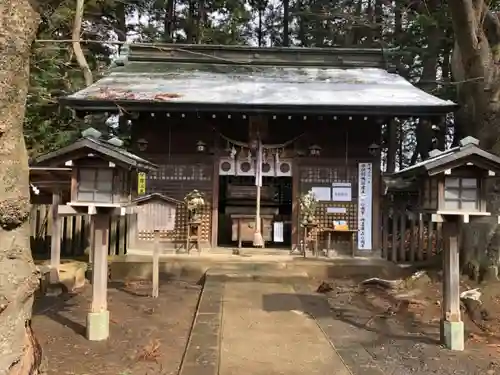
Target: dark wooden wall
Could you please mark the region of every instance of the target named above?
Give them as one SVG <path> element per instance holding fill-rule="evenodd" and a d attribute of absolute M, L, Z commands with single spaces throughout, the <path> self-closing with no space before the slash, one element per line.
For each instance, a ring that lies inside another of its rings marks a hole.
<path fill-rule="evenodd" d="M 166 113 L 156 113 L 152 118 L 150 114 L 144 114 L 138 119 L 133 121 L 132 134 L 132 147 L 137 140 L 143 138 L 149 142 L 147 154 L 159 154 L 166 158 L 174 156 L 195 154 L 196 141 L 201 140 L 207 143 L 212 150 L 217 147 L 224 149 L 226 145 L 218 133 L 239 141 L 246 141 L 248 137 L 248 116 L 240 114 L 207 114 L 187 113 L 183 114 L 173 113 L 168 118 Z M 293 147 L 305 151 L 311 144 L 316 144 L 322 147 L 322 157 L 345 157 L 347 151 L 348 157 L 369 157 L 368 148 L 371 143 L 380 143 L 380 136 L 381 126 L 371 117 L 356 116 L 352 117 L 346 116 L 274 116 L 270 115 L 268 119 L 268 131 L 263 140 L 267 144 L 282 143 L 301 135 Z M 134 152 L 140 153 L 135 147 Z"/>
<path fill-rule="evenodd" d="M 217 161 L 218 155 L 224 155 L 227 142 L 222 139 L 219 134 L 243 142 L 248 141 L 248 117 L 241 114 L 209 114 L 185 113 L 183 118 L 182 113 L 157 113 L 153 115 L 145 114 L 133 121 L 132 132 L 132 148 L 134 152 L 160 165 L 159 171 L 147 175 L 147 193 L 158 192 L 180 200 L 191 190 L 196 189 L 204 193 L 207 204 L 204 215 L 202 235 L 204 241 L 210 242 L 214 240 L 211 232 L 216 220 L 212 206 L 218 187 L 218 174 L 214 165 Z M 375 119 L 355 116 L 328 117 L 312 116 L 277 116 L 273 118 L 272 114 L 268 118 L 268 130 L 265 134 L 264 143 L 271 144 L 280 144 L 294 138 L 299 137 L 290 148 L 286 150 L 284 156 L 297 158 L 294 173 L 298 174 L 294 189 L 295 198 L 308 190 L 311 186 L 321 182 L 350 181 L 353 185 L 353 199 L 357 196 L 357 163 L 374 159 L 367 150 L 371 143 L 380 144 L 380 126 Z M 177 242 L 184 242 L 185 236 L 183 228 L 187 219 L 182 207 L 179 207 L 175 233 L 169 234 L 169 238 Z M 348 207 L 349 223 L 355 228 L 357 224 L 357 204 L 354 200 Z M 296 156 L 308 152 L 308 148 L 315 143 L 322 148 L 320 157 L 314 158 Z M 210 150 L 206 154 L 196 153 L 196 143 L 200 140 L 205 142 Z M 142 138 L 148 142 L 147 151 L 141 152 L 137 146 L 137 140 Z M 295 206 L 294 217 L 299 213 Z M 326 216 L 322 212 L 320 216 L 326 220 Z M 297 227 L 293 235 L 297 239 Z M 322 205 L 324 211 L 327 206 Z"/>

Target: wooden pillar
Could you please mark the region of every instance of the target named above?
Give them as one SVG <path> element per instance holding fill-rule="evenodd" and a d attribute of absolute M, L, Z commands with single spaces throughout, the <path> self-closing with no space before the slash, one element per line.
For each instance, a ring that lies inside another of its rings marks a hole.
<path fill-rule="evenodd" d="M 89 263 L 93 264 L 95 245 L 95 220 L 93 220 L 91 215 L 91 219 L 89 223 Z"/>
<path fill-rule="evenodd" d="M 300 192 L 300 169 L 299 164 L 297 158 L 295 158 L 292 165 L 292 225 L 291 229 L 292 235 L 292 243 L 291 250 L 292 252 L 296 251 L 300 252 L 300 231 L 299 233 L 300 225 L 300 221 L 299 217 L 300 213 L 300 206 L 299 202 Z"/>
<path fill-rule="evenodd" d="M 459 216 L 449 216 L 443 220 L 443 234 L 445 243 L 443 261 L 443 301 L 442 305 L 441 338 L 442 342 L 448 349 L 455 350 L 464 350 L 464 326 L 461 320 L 460 305 L 460 276 L 459 257 L 458 236 L 459 234 L 458 221 Z"/>
<path fill-rule="evenodd" d="M 381 223 L 381 202 L 382 198 L 381 187 L 381 179 L 380 156 L 379 152 L 374 159 L 372 171 L 373 174 L 372 179 L 373 188 L 372 193 L 372 246 L 373 252 L 377 252 L 377 255 L 381 256 L 382 252 L 381 245 L 381 230 L 382 232 Z"/>
<path fill-rule="evenodd" d="M 210 240 L 212 249 L 217 248 L 218 236 L 218 221 L 219 191 L 219 155 L 217 152 L 214 157 L 213 165 L 212 186 L 212 196 L 211 219 L 211 236 Z"/>
<path fill-rule="evenodd" d="M 92 216 L 94 223 L 95 234 L 94 235 L 94 249 L 93 282 L 92 312 L 97 312 L 107 310 L 107 290 L 108 268 L 107 262 L 108 254 L 108 217 L 105 215 L 99 215 L 97 214 Z"/>
<path fill-rule="evenodd" d="M 159 258 L 160 242 L 159 244 L 160 238 L 160 233 L 157 229 L 154 232 L 154 244 L 152 258 L 153 262 L 152 266 L 152 297 L 157 298 L 159 294 Z"/>
<path fill-rule="evenodd" d="M 52 218 L 51 248 L 50 269 L 50 283 L 59 283 L 59 278 L 58 269 L 60 265 L 61 249 L 61 217 L 58 211 L 59 204 L 61 203 L 61 196 L 60 192 L 54 192 L 52 196 L 52 204 L 51 208 Z"/>
<path fill-rule="evenodd" d="M 87 338 L 92 341 L 97 341 L 106 340 L 109 336 L 109 313 L 107 309 L 107 291 L 108 269 L 108 243 L 109 215 L 95 214 L 90 217 L 94 222 L 94 251 L 92 281 L 92 297 L 91 310 L 87 317 Z"/>
<path fill-rule="evenodd" d="M 398 121 L 395 119 L 391 119 L 387 124 L 388 137 L 388 141 L 387 160 L 386 172 L 391 173 L 395 171 L 396 161 L 397 139 L 397 133 Z"/>

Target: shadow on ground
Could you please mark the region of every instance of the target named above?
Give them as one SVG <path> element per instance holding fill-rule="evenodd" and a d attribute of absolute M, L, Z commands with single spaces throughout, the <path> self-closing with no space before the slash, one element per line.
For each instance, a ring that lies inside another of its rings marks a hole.
<path fill-rule="evenodd" d="M 201 290 L 200 286 L 188 283 L 161 281 L 158 299 L 149 297 L 152 286 L 148 283 L 110 283 L 108 290 L 108 307 L 110 311 L 110 336 L 108 340 L 100 342 L 90 342 L 85 337 L 86 316 L 92 299 L 92 286 L 87 285 L 75 294 L 63 294 L 57 297 L 37 296 L 34 306 L 32 324 L 35 334 L 41 345 L 49 364 L 48 375 L 72 374 L 88 374 L 111 375 L 123 374 L 146 375 L 154 374 L 169 375 L 177 375 L 189 334 Z"/>
<path fill-rule="evenodd" d="M 372 308 L 364 311 L 355 307 L 349 308 L 338 308 L 330 306 L 327 297 L 317 294 L 291 294 L 272 294 L 264 295 L 262 303 L 264 310 L 269 312 L 278 311 L 300 311 L 313 318 L 319 320 L 326 318 L 338 320 L 358 329 L 378 334 L 380 337 L 378 343 L 371 344 L 382 344 L 392 339 L 405 340 L 410 340 L 416 342 L 422 342 L 430 344 L 439 345 L 439 338 L 432 333 L 436 328 L 440 329 L 438 325 L 424 325 L 418 322 L 414 315 L 404 324 L 409 334 L 393 333 L 390 321 L 391 316 L 385 312 L 377 311 Z M 366 307 L 370 306 L 367 302 Z"/>
<path fill-rule="evenodd" d="M 429 298 L 428 305 L 416 306 L 405 304 L 384 292 L 375 290 L 363 291 L 358 288 L 358 281 L 346 280 L 329 280 L 333 287 L 332 291 L 325 294 L 313 293 L 311 287 L 296 286 L 296 293 L 276 294 L 264 295 L 262 302 L 265 311 L 299 311 L 313 318 L 340 353 L 354 352 L 358 354 L 347 360 L 354 375 L 367 373 L 360 367 L 355 365 L 363 355 L 374 361 L 385 374 L 426 375 L 430 374 L 451 375 L 465 375 L 500 374 L 500 345 L 489 344 L 483 340 L 479 342 L 470 338 L 470 332 L 465 331 L 468 338 L 465 352 L 454 352 L 444 349 L 439 342 L 439 306 L 434 295 Z"/>

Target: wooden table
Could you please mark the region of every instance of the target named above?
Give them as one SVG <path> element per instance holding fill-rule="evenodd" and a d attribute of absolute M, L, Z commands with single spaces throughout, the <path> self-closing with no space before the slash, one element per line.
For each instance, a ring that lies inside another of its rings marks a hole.
<path fill-rule="evenodd" d="M 231 214 L 232 224 L 232 241 L 238 241 L 238 249 L 242 249 L 242 242 L 253 242 L 254 238 L 256 222 L 255 219 L 255 215 L 243 214 Z M 261 215 L 261 234 L 265 243 L 271 241 L 271 225 L 274 215 Z"/>
<path fill-rule="evenodd" d="M 337 240 L 343 237 L 349 239 L 351 250 L 351 255 L 354 257 L 356 253 L 356 246 L 355 235 L 357 232 L 357 230 L 337 230 L 333 228 L 323 228 L 320 230 L 320 234 L 326 233 L 327 236 L 326 241 L 326 251 L 327 257 L 330 250 L 332 250 L 331 246 L 332 242 L 332 238 Z"/>

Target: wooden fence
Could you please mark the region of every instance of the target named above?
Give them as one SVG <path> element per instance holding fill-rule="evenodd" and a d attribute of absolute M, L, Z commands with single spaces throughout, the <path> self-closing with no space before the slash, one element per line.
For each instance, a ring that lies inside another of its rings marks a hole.
<path fill-rule="evenodd" d="M 442 224 L 430 222 L 430 215 L 423 215 L 408 209 L 408 205 L 391 202 L 386 202 L 383 207 L 382 214 L 382 254 L 385 259 L 400 263 L 415 262 L 428 260 L 442 249 Z M 90 249 L 90 221 L 88 216 L 87 215 L 63 217 L 61 225 L 61 257 L 79 257 L 88 254 Z M 51 228 L 52 222 L 50 205 L 32 205 L 30 218 L 31 238 L 31 247 L 34 258 L 44 259 L 50 257 Z M 110 218 L 109 246 L 108 255 L 124 255 L 127 251 L 127 235 L 128 225 L 130 221 L 129 216 Z"/>
<path fill-rule="evenodd" d="M 90 247 L 90 220 L 88 215 L 81 215 L 79 216 L 73 216 L 63 217 L 61 221 L 61 257 L 79 257 L 89 253 Z M 50 257 L 51 229 L 52 222 L 51 205 L 32 205 L 30 217 L 31 246 L 32 252 L 34 257 L 43 259 Z M 110 218 L 109 245 L 108 251 L 109 255 L 122 255 L 126 254 L 127 240 L 127 230 L 128 216 Z"/>
<path fill-rule="evenodd" d="M 394 262 L 402 263 L 424 261 L 429 259 L 434 255 L 441 251 L 443 246 L 442 239 L 442 223 L 433 223 L 429 215 L 422 214 L 418 211 L 408 210 L 408 206 L 404 204 L 386 204 L 382 212 L 382 255 L 384 258 Z"/>

